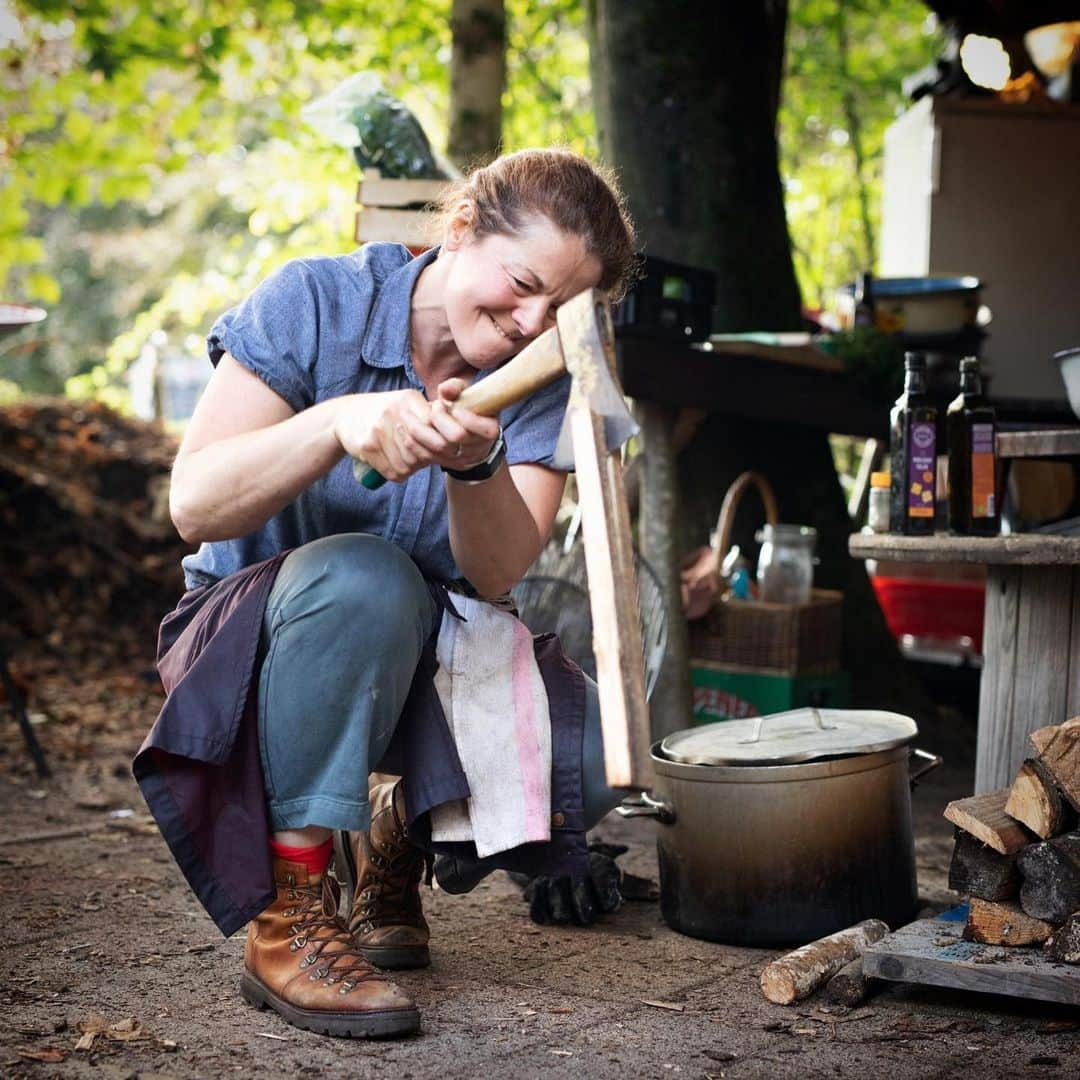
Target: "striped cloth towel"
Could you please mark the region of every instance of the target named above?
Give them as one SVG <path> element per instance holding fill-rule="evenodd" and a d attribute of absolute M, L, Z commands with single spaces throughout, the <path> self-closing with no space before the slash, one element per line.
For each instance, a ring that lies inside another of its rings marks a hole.
<path fill-rule="evenodd" d="M 442 804 L 431 811 L 433 841 L 473 841 L 481 858 L 525 843 L 550 840 L 551 734 L 549 708 L 545 687 L 535 659 L 532 635 L 511 613 L 476 599 L 454 596 L 454 605 L 466 621 L 444 618 L 437 645 L 438 670 L 434 680 L 471 792 L 471 797 Z"/>

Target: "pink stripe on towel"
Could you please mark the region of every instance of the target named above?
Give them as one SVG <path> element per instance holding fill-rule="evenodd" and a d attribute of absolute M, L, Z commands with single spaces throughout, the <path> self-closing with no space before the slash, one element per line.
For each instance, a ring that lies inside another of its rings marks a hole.
<path fill-rule="evenodd" d="M 513 631 L 512 681 L 515 730 L 524 804 L 526 832 L 529 840 L 547 840 L 550 834 L 548 827 L 548 798 L 542 782 L 540 757 L 531 679 L 535 666 L 532 635 L 522 623 L 515 621 Z"/>

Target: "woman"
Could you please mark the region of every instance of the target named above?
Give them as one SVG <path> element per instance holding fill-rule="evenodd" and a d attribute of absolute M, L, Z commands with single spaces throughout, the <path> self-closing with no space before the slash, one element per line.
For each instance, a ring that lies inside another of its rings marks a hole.
<path fill-rule="evenodd" d="M 516 634 L 485 600 L 503 597 L 540 553 L 554 521 L 566 476 L 550 466 L 568 391 L 565 379 L 490 419 L 453 406 L 466 385 L 505 362 L 552 325 L 558 305 L 588 288 L 620 291 L 633 262 L 634 233 L 612 183 L 581 157 L 567 151 L 531 150 L 502 157 L 450 190 L 443 207 L 441 245 L 414 259 L 398 244 L 368 244 L 350 256 L 291 261 L 215 324 L 208 339 L 214 373 L 186 432 L 173 471 L 170 506 L 180 535 L 201 547 L 183 562 L 188 592 L 162 626 L 158 663 L 168 698 L 134 765 L 144 794 L 189 882 L 225 934 L 249 921 L 242 993 L 300 1027 L 337 1035 L 389 1035 L 417 1029 L 414 1004 L 375 968 L 423 966 L 429 957 L 418 886 L 425 858 L 415 845 L 445 853 L 458 885 L 492 867 L 580 876 L 588 866 L 582 833 L 619 799 L 604 783 L 595 691 L 551 641 L 527 639 L 531 676 L 546 698 L 538 743 L 550 748 L 543 825 L 477 863 L 481 842 L 438 816 L 471 796 L 469 776 L 447 718 L 450 698 L 435 655 L 467 603 L 472 633 L 490 617 L 496 633 Z M 340 922 L 326 875 L 335 831 L 348 919 Z M 361 457 L 391 482 L 371 493 L 353 479 L 350 456 Z M 492 684 L 453 697 L 456 711 L 501 692 L 498 663 Z M 368 788 L 369 771 L 378 768 L 404 777 Z"/>

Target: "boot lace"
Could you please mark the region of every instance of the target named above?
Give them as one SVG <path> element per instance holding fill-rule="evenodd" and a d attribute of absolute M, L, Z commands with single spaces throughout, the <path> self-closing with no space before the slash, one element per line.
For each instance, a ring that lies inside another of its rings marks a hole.
<path fill-rule="evenodd" d="M 328 985 L 340 984 L 339 994 L 347 994 L 362 982 L 369 980 L 382 980 L 383 976 L 359 952 L 347 927 L 335 914 L 338 902 L 337 887 L 329 877 L 324 877 L 322 885 L 300 886 L 290 877 L 287 899 L 297 904 L 281 913 L 292 921 L 290 951 L 305 952 L 299 962 L 300 969 L 313 968 L 308 977 L 314 982 L 324 978 Z"/>
<path fill-rule="evenodd" d="M 383 925 L 400 925 L 407 922 L 419 925 L 422 915 L 418 887 L 423 875 L 424 853 L 409 843 L 402 828 L 395 821 L 387 837 L 371 837 L 367 871 L 359 882 L 349 924 L 354 933 L 364 933 Z"/>

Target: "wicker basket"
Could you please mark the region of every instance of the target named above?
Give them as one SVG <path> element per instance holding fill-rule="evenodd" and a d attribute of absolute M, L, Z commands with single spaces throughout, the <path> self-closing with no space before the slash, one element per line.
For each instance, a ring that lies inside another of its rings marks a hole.
<path fill-rule="evenodd" d="M 690 652 L 692 657 L 737 668 L 788 675 L 829 673 L 840 669 L 842 594 L 833 590 L 814 589 L 807 604 L 786 604 L 747 600 L 720 601 L 702 618 L 690 623 Z M 729 549 L 737 510 L 743 493 L 752 483 L 757 486 L 765 506 L 767 522 L 777 524 L 778 516 L 775 496 L 767 480 L 758 473 L 746 472 L 739 476 L 726 494 L 720 513 L 714 547 L 718 562 Z"/>

